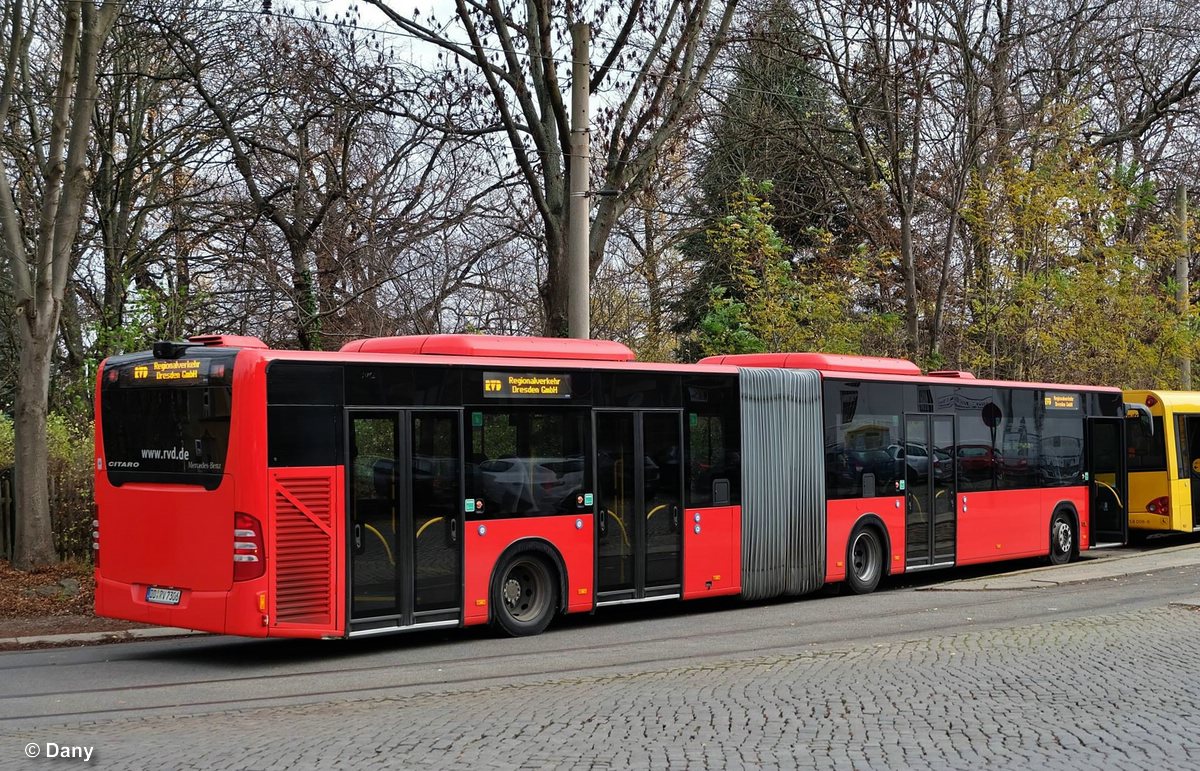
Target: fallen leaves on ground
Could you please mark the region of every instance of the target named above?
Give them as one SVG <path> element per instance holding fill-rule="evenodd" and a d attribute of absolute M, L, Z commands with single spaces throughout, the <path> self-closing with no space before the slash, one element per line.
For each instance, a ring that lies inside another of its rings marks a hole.
<path fill-rule="evenodd" d="M 89 563 L 71 561 L 39 568 L 29 572 L 18 571 L 7 561 L 0 560 L 0 619 L 57 616 L 88 616 L 92 614 L 94 587 L 92 567 Z M 61 586 L 60 582 L 69 579 L 77 580 L 80 588 L 73 595 L 61 590 L 56 596 L 44 596 L 36 592 L 39 587 Z"/>

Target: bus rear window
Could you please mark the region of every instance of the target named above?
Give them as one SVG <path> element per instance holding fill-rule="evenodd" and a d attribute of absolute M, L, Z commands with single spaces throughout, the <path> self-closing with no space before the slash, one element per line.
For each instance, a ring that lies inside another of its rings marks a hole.
<path fill-rule="evenodd" d="M 195 484 L 212 490 L 219 486 L 224 470 L 229 441 L 232 398 L 232 373 L 235 354 L 164 362 L 151 359 L 107 365 L 102 384 L 101 403 L 104 461 L 110 482 L 115 485 L 131 482 L 149 482 Z"/>
<path fill-rule="evenodd" d="M 1142 420 L 1126 420 L 1127 442 L 1127 472 L 1166 471 L 1165 437 L 1163 429 L 1163 418 L 1156 415 L 1153 419 L 1153 434 L 1148 434 Z"/>

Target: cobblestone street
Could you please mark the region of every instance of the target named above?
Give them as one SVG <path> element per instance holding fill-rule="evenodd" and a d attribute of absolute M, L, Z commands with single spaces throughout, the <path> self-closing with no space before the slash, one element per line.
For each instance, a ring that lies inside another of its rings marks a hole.
<path fill-rule="evenodd" d="M 429 692 L 407 697 L 235 711 L 182 718 L 157 717 L 7 733 L 2 767 L 25 768 L 48 765 L 14 757 L 26 741 L 95 746 L 94 767 L 110 769 L 147 767 L 279 769 L 294 768 L 753 768 L 758 767 L 881 768 L 1200 768 L 1200 743 L 1194 739 L 1200 698 L 1200 612 L 1173 606 L 1128 613 L 878 645 L 863 645 L 732 662 L 593 678 L 539 680 L 468 691 Z"/>

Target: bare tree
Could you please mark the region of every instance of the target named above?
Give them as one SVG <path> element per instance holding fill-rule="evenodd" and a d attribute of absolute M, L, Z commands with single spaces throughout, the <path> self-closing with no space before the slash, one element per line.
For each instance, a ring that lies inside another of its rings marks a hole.
<path fill-rule="evenodd" d="M 927 142 L 927 102 L 931 87 L 930 50 L 921 39 L 921 29 L 927 24 L 928 4 L 890 1 L 863 6 L 834 0 L 816 0 L 814 4 L 819 49 L 832 86 L 848 111 L 848 125 L 859 153 L 864 184 L 882 186 L 891 204 L 886 213 L 897 220 L 895 243 L 902 282 L 907 348 L 914 357 L 920 350 L 920 320 L 921 300 L 918 284 L 918 234 L 914 229 L 921 197 L 920 185 Z"/>
<path fill-rule="evenodd" d="M 90 0 L 66 2 L 62 17 L 39 2 L 28 8 L 22 0 L 0 2 L 0 18 L 4 23 L 4 68 L 0 98 L 0 122 L 7 136 L 0 149 L 0 228 L 3 232 L 2 252 L 15 300 L 20 365 L 15 408 L 17 523 L 14 565 L 22 570 L 57 561 L 51 528 L 47 482 L 47 417 L 51 366 L 78 230 L 88 191 L 87 155 L 97 83 L 97 59 L 123 3 L 112 0 L 98 6 Z M 57 58 L 49 105 L 39 103 L 38 57 Z M 38 16 L 45 10 L 51 19 Z"/>
<path fill-rule="evenodd" d="M 69 356 L 78 357 L 85 346 L 83 326 L 88 326 L 87 344 L 93 358 L 100 359 L 115 351 L 143 348 L 152 340 L 182 336 L 182 323 L 194 298 L 191 289 L 191 247 L 215 226 L 196 214 L 213 195 L 214 184 L 201 171 L 224 160 L 207 111 L 192 95 L 183 74 L 146 13 L 173 13 L 179 25 L 189 25 L 195 35 L 214 17 L 191 0 L 170 7 L 144 1 L 129 5 L 114 26 L 111 45 L 100 60 L 100 84 L 94 108 L 94 172 L 88 221 L 81 236 L 83 256 L 74 283 L 81 302 L 82 317 L 64 338 Z M 129 318 L 128 309 L 132 296 L 146 312 L 146 318 Z"/>
<path fill-rule="evenodd" d="M 551 0 L 516 2 L 456 0 L 453 23 L 445 25 L 403 12 L 386 0 L 368 0 L 385 13 L 400 30 L 449 53 L 457 83 L 476 91 L 493 108 L 490 118 L 481 125 L 461 126 L 460 131 L 501 133 L 505 137 L 519 177 L 540 220 L 539 240 L 547 261 L 538 285 L 545 334 L 566 335 L 567 303 L 566 254 L 569 177 L 567 159 L 571 126 L 563 94 L 570 58 L 567 29 L 574 22 L 589 21 L 595 29 L 615 29 L 613 36 L 597 36 L 599 65 L 594 71 L 588 90 L 601 100 L 599 141 L 593 141 L 594 153 L 603 160 L 597 190 L 630 191 L 642 188 L 663 145 L 682 127 L 720 51 L 739 1 L 634 0 L 631 6 L 598 2 L 589 9 L 569 3 L 564 8 Z M 615 224 L 631 202 L 629 196 L 622 194 L 597 199 L 589 247 L 591 271 L 595 273 Z"/>
<path fill-rule="evenodd" d="M 389 101 L 400 97 L 395 71 L 362 44 L 350 27 L 331 28 L 294 19 L 229 14 L 203 37 L 191 36 L 167 20 L 162 27 L 195 92 L 213 117 L 247 201 L 242 214 L 253 226 L 261 219 L 276 229 L 290 258 L 287 274 L 296 341 L 304 348 L 321 348 L 321 325 L 329 286 L 338 267 L 313 251 L 315 239 L 336 204 L 347 195 L 349 169 L 355 143 L 368 140 L 363 129 L 385 112 Z"/>

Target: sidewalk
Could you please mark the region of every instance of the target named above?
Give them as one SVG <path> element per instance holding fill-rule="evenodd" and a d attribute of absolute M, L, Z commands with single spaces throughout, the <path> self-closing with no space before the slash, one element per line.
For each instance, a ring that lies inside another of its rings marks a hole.
<path fill-rule="evenodd" d="M 0 638 L 0 651 L 23 648 L 64 646 L 122 642 L 144 639 L 193 636 L 207 633 L 185 629 L 169 627 L 153 627 L 112 631 L 84 632 L 65 634 Z"/>
<path fill-rule="evenodd" d="M 1200 544 L 1186 544 L 1147 551 L 1131 552 L 1102 550 L 1086 553 L 1082 559 L 1064 566 L 1045 566 L 1002 574 L 954 580 L 924 587 L 919 591 L 988 591 L 1033 589 L 1152 572 L 1174 568 L 1200 565 Z"/>

